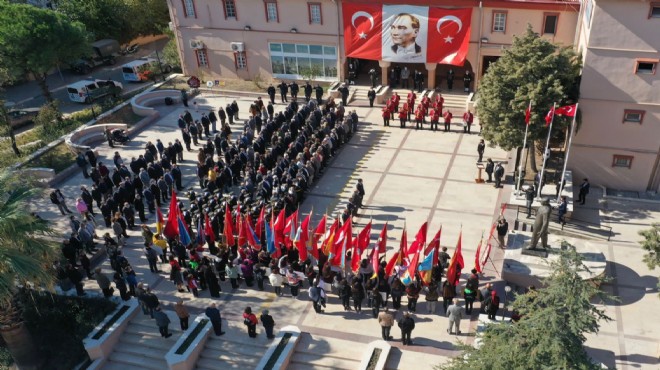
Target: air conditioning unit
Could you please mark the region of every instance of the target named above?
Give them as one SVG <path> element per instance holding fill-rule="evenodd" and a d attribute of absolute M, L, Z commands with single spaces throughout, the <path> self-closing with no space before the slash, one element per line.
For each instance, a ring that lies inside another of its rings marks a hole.
<path fill-rule="evenodd" d="M 242 52 L 245 50 L 244 46 L 244 42 L 232 42 L 231 45 L 231 50 L 234 52 Z"/>
<path fill-rule="evenodd" d="M 203 42 L 199 40 L 195 40 L 191 39 L 192 40 L 189 40 L 190 47 L 193 49 L 203 49 L 205 46 Z"/>

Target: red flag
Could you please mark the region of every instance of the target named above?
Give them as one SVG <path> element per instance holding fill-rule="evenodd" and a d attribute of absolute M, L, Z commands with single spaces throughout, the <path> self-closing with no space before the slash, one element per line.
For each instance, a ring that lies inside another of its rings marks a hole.
<path fill-rule="evenodd" d="M 205 214 L 205 224 L 204 228 L 205 234 L 209 239 L 211 243 L 215 242 L 215 236 L 208 214 Z"/>
<path fill-rule="evenodd" d="M 318 242 L 325 233 L 327 215 L 324 215 L 316 227 L 312 236 L 311 254 L 318 260 L 319 256 L 318 247 Z"/>
<path fill-rule="evenodd" d="M 526 125 L 528 125 L 530 124 L 531 114 L 531 100 L 529 104 L 529 105 L 525 112 L 525 119 Z"/>
<path fill-rule="evenodd" d="M 312 214 L 311 211 L 303 221 L 300 227 L 300 234 L 295 244 L 299 252 L 299 259 L 304 262 L 307 258 L 307 244 L 309 237 L 309 224 L 311 221 Z"/>
<path fill-rule="evenodd" d="M 464 266 L 461 248 L 462 230 L 459 236 L 456 249 L 451 259 L 449 266 L 447 270 L 447 278 L 450 283 L 455 286 L 457 282 L 457 276 L 459 272 Z"/>
<path fill-rule="evenodd" d="M 352 252 L 351 267 L 352 271 L 355 272 L 359 269 L 361 260 L 361 257 L 363 250 L 359 249 L 358 246 L 358 238 L 357 236 L 354 240 Z"/>
<path fill-rule="evenodd" d="M 381 253 L 386 253 L 387 232 L 387 225 L 388 227 L 387 221 L 380 234 L 377 242 L 378 248 L 378 252 Z"/>
<path fill-rule="evenodd" d="M 546 115 L 545 119 L 546 123 L 546 127 L 550 125 L 553 119 L 553 118 L 555 111 L 554 107 L 552 107 L 548 112 Z"/>
<path fill-rule="evenodd" d="M 262 235 L 262 231 L 264 230 L 265 222 L 265 208 L 263 205 L 262 207 L 254 230 L 258 238 L 261 239 Z"/>
<path fill-rule="evenodd" d="M 226 203 L 224 222 L 223 234 L 225 235 L 226 239 L 227 246 L 233 246 L 235 243 L 233 227 L 233 223 L 230 209 L 228 205 Z"/>
<path fill-rule="evenodd" d="M 245 219 L 242 215 L 243 214 L 238 213 L 236 217 L 237 217 L 238 231 L 238 246 L 240 247 L 244 245 L 247 241 L 247 223 Z"/>
<path fill-rule="evenodd" d="M 379 247 L 375 246 L 372 248 L 371 257 L 372 265 L 374 272 L 371 278 L 373 278 L 377 277 L 380 265 L 378 248 Z"/>
<path fill-rule="evenodd" d="M 440 240 L 442 228 L 441 226 L 440 228 L 430 243 L 429 243 L 424 252 L 424 255 L 428 255 L 431 251 L 431 250 L 435 250 L 435 253 L 433 259 L 433 266 L 437 266 L 439 261 L 439 254 Z"/>
<path fill-rule="evenodd" d="M 335 266 L 339 266 L 344 268 L 345 264 L 345 259 L 346 251 L 352 249 L 352 221 L 350 217 L 347 221 L 341 228 L 334 244 L 332 253 L 333 257 L 331 260 L 331 265 Z"/>
<path fill-rule="evenodd" d="M 339 228 L 339 220 L 335 219 L 334 223 L 331 226 L 325 234 L 324 232 L 324 240 L 322 244 L 322 248 L 323 252 L 326 256 L 329 256 L 332 250 L 332 247 L 337 236 Z"/>
<path fill-rule="evenodd" d="M 556 108 L 555 113 L 557 115 L 563 116 L 574 117 L 576 113 L 576 103 L 572 105 L 564 106 Z"/>
<path fill-rule="evenodd" d="M 345 47 L 346 55 L 350 57 L 374 60 L 378 60 L 382 59 L 382 5 L 359 4 L 347 2 L 342 3 Z"/>
<path fill-rule="evenodd" d="M 419 257 L 420 253 L 416 253 L 413 258 L 405 273 L 404 274 L 401 279 L 402 283 L 407 286 L 411 284 L 414 280 L 418 269 L 419 261 Z"/>
<path fill-rule="evenodd" d="M 480 266 L 480 271 L 483 271 L 483 267 L 484 268 L 489 257 L 489 255 L 492 249 L 492 245 L 489 241 L 487 245 L 486 251 L 484 254 L 484 258 L 480 261 L 481 265 Z"/>
<path fill-rule="evenodd" d="M 247 217 L 246 217 L 243 222 L 246 236 L 247 243 L 255 250 L 259 251 L 261 248 L 260 240 L 257 239 L 256 234 L 252 228 L 249 222 Z"/>
<path fill-rule="evenodd" d="M 435 7 L 428 7 L 428 39 L 427 62 L 463 66 L 469 49 L 472 8 L 454 9 L 450 9 Z"/>
<path fill-rule="evenodd" d="M 173 190 L 172 195 L 169 207 L 168 218 L 163 231 L 163 235 L 168 238 L 173 238 L 179 235 L 178 219 L 180 212 L 178 205 L 178 202 L 176 196 L 176 194 Z"/>
<path fill-rule="evenodd" d="M 241 227 L 241 223 L 242 219 L 240 218 L 241 214 L 241 207 L 240 203 L 238 203 L 236 213 L 235 223 L 234 226 L 234 230 L 239 230 L 239 235 L 240 233 Z M 239 242 L 239 246 L 241 245 Z"/>
<path fill-rule="evenodd" d="M 286 210 L 282 209 L 275 220 L 273 224 L 273 229 L 276 248 L 279 250 L 279 244 L 284 242 L 284 237 L 285 215 L 285 211 Z"/>
<path fill-rule="evenodd" d="M 406 257 L 408 255 L 407 250 L 407 233 L 405 224 L 404 223 L 404 228 L 403 230 L 401 239 L 400 244 L 400 250 L 402 251 L 403 255 L 403 257 Z"/>
<path fill-rule="evenodd" d="M 423 250 L 426 242 L 427 226 L 427 222 L 425 222 L 420 228 L 415 238 L 407 252 L 410 254 L 416 253 L 419 251 Z"/>
<path fill-rule="evenodd" d="M 387 264 L 385 270 L 386 276 L 391 276 L 392 273 L 395 266 L 400 265 L 402 264 L 403 260 L 403 254 L 401 249 L 399 249 L 390 259 Z"/>
<path fill-rule="evenodd" d="M 483 240 L 480 240 L 477 250 L 475 254 L 475 269 L 476 269 L 478 273 L 481 273 L 482 272 L 481 267 L 480 254 Z"/>
<path fill-rule="evenodd" d="M 369 245 L 372 226 L 371 220 L 359 234 L 357 237 L 357 244 L 358 254 L 361 255 L 363 251 L 367 249 Z"/>
<path fill-rule="evenodd" d="M 298 210 L 297 210 L 289 216 L 286 220 L 285 226 L 283 230 L 285 244 L 287 247 L 291 247 L 298 225 Z"/>

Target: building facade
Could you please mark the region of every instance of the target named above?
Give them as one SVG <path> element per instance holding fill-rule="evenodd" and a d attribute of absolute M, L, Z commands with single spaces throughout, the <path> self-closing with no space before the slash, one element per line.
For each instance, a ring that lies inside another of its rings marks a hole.
<path fill-rule="evenodd" d="M 174 30 L 185 75 L 197 75 L 203 80 L 240 79 L 254 79 L 256 75 L 265 80 L 278 79 L 305 79 L 312 75 L 314 80 L 329 81 L 344 80 L 347 76 L 348 61 L 344 49 L 344 26 L 342 18 L 342 0 L 168 0 Z M 470 43 L 469 51 L 464 67 L 454 67 L 457 79 L 461 79 L 465 70 L 471 71 L 475 77 L 475 84 L 491 62 L 497 59 L 505 48 L 511 45 L 513 35 L 521 34 L 530 23 L 534 30 L 555 43 L 566 45 L 573 45 L 580 5 L 578 0 L 517 0 L 477 1 L 440 0 L 432 1 L 411 0 L 386 4 L 419 5 L 450 8 L 472 8 Z M 441 64 L 419 63 L 408 66 L 426 73 L 425 80 L 430 88 L 440 84 L 450 66 Z M 387 83 L 387 71 L 394 63 L 379 61 L 360 61 L 363 69 L 375 68 L 381 70 L 381 83 Z M 358 3 L 382 4 L 382 1 L 362 0 Z"/>
<path fill-rule="evenodd" d="M 583 0 L 579 26 L 576 32 L 577 46 L 584 59 L 579 100 L 583 123 L 574 137 L 568 166 L 574 170 L 574 179 L 589 178 L 590 182 L 614 189 L 657 192 L 660 188 L 660 79 L 658 75 L 658 64 L 660 60 L 660 2 L 632 0 Z"/>

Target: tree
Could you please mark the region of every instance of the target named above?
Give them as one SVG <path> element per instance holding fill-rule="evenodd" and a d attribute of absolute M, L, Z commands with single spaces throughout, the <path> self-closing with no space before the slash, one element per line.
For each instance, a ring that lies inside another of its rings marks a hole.
<path fill-rule="evenodd" d="M 57 253 L 54 243 L 51 241 L 52 231 L 47 221 L 37 218 L 30 213 L 31 198 L 39 195 L 41 190 L 5 171 L 0 174 L 0 332 L 15 362 L 20 369 L 39 369 L 41 360 L 22 318 L 22 309 L 16 295 L 20 287 L 29 285 L 51 289 L 54 283 L 54 277 L 51 267 Z"/>
<path fill-rule="evenodd" d="M 72 21 L 77 21 L 85 25 L 86 29 L 93 35 L 93 39 L 96 40 L 108 38 L 117 40 L 123 43 L 128 42 L 134 38 L 135 32 L 133 31 L 131 22 L 133 17 L 132 10 L 124 0 L 57 0 L 56 3 L 58 12 L 65 14 Z"/>
<path fill-rule="evenodd" d="M 11 122 L 6 105 L 5 104 L 6 102 L 3 95 L 4 91 L 2 88 L 6 83 L 10 81 L 8 73 L 5 69 L 0 68 L 0 125 L 9 136 L 11 141 L 12 150 L 17 157 L 21 157 L 21 153 L 17 146 L 15 134 Z"/>
<path fill-rule="evenodd" d="M 559 47 L 540 37 L 529 26 L 522 36 L 515 36 L 511 48 L 507 49 L 499 59 L 491 65 L 481 81 L 477 106 L 483 137 L 506 150 L 522 146 L 525 129 L 525 112 L 531 99 L 533 102 L 528 141 L 530 148 L 535 148 L 535 144 L 539 139 L 544 140 L 547 136 L 544 117 L 555 102 L 561 105 L 577 100 L 577 86 L 581 62 L 570 47 Z M 571 122 L 567 119 L 555 116 L 553 131 L 557 128 L 564 128 Z M 536 171 L 536 163 L 532 154 L 530 166 Z"/>
<path fill-rule="evenodd" d="M 130 9 L 132 14 L 131 19 L 131 24 L 134 35 L 152 35 L 161 34 L 163 28 L 167 27 L 170 20 L 170 15 L 166 0 L 124 0 Z"/>
<path fill-rule="evenodd" d="M 48 103 L 54 106 L 54 100 L 46 82 L 47 74 L 51 69 L 60 64 L 70 62 L 90 52 L 88 33 L 80 22 L 71 22 L 63 15 L 59 13 L 29 5 L 8 3 L 0 0 L 0 67 L 6 68 L 11 77 L 31 75 L 36 79 Z"/>
<path fill-rule="evenodd" d="M 447 370 L 472 369 L 591 369 L 599 369 L 588 356 L 583 346 L 586 340 L 585 333 L 597 333 L 600 320 L 611 320 L 604 312 L 591 303 L 594 297 L 611 298 L 600 291 L 592 282 L 599 283 L 603 279 L 596 277 L 590 281 L 585 280 L 580 276 L 588 272 L 581 255 L 569 244 L 563 243 L 558 261 L 551 263 L 552 274 L 545 280 L 543 287 L 517 296 L 511 308 L 523 317 L 516 323 L 498 323 L 490 324 L 482 335 L 482 341 L 479 348 L 462 345 L 465 354 L 438 368 Z"/>
<path fill-rule="evenodd" d="M 643 236 L 644 240 L 640 242 L 641 246 L 647 253 L 644 255 L 643 260 L 647 265 L 649 269 L 653 270 L 657 267 L 660 267 L 660 224 L 656 224 L 658 223 L 652 225 L 651 229 L 639 231 L 639 235 Z M 658 284 L 658 288 L 660 288 L 660 281 Z"/>
<path fill-rule="evenodd" d="M 181 68 L 181 63 L 174 34 L 169 28 L 164 28 L 163 33 L 168 36 L 169 39 L 163 50 L 162 57 L 163 55 L 163 61 L 168 64 L 174 68 Z"/>

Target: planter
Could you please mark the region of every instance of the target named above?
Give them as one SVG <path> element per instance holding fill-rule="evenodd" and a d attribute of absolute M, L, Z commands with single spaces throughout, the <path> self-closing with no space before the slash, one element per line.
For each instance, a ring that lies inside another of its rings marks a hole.
<path fill-rule="evenodd" d="M 106 358 L 112 352 L 114 345 L 118 342 L 119 338 L 125 329 L 128 323 L 136 314 L 139 306 L 138 302 L 134 299 L 126 303 L 119 305 L 116 310 L 105 319 L 105 320 L 95 327 L 88 337 L 83 340 L 84 347 L 92 361 L 100 358 Z"/>
<path fill-rule="evenodd" d="M 286 369 L 294 352 L 295 347 L 300 338 L 301 331 L 295 326 L 287 326 L 282 328 L 260 361 L 256 368 L 266 370 L 279 370 Z"/>
<path fill-rule="evenodd" d="M 211 324 L 204 314 L 197 317 L 189 327 L 179 338 L 175 344 L 170 349 L 165 356 L 166 361 L 170 370 L 192 370 L 201 353 L 210 334 Z"/>
<path fill-rule="evenodd" d="M 389 353 L 391 349 L 391 345 L 385 341 L 380 340 L 369 343 L 360 363 L 359 370 L 380 370 L 384 369 Z"/>

